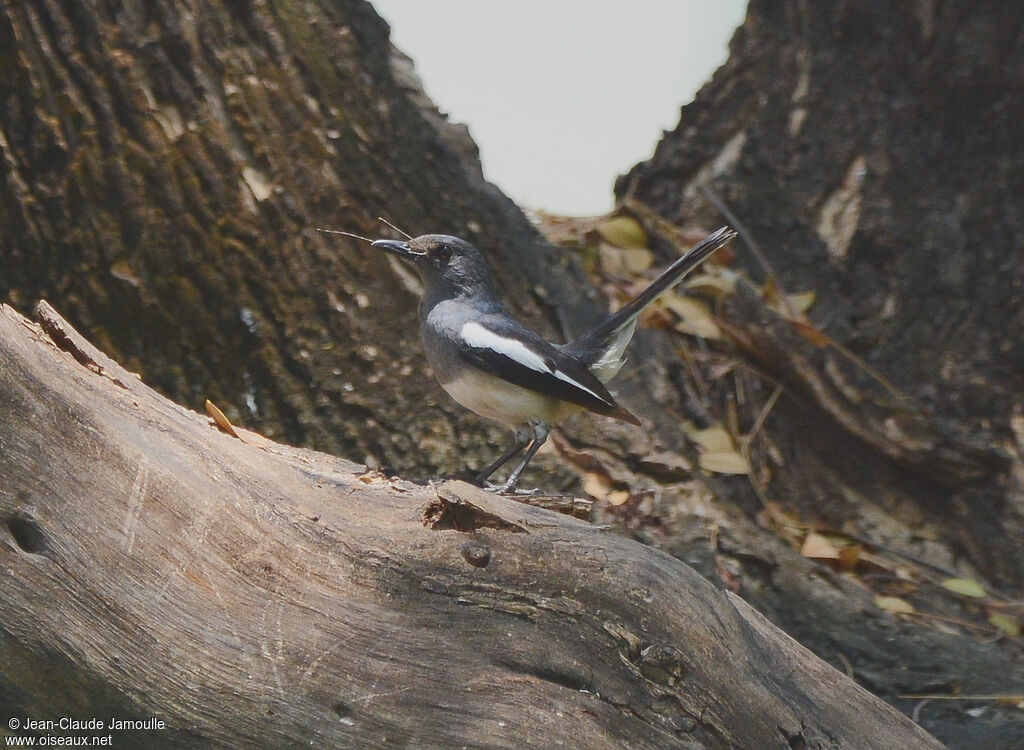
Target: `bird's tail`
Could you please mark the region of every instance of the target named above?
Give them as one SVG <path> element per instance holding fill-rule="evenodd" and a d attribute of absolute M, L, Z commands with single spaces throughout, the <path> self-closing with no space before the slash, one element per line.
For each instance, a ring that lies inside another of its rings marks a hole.
<path fill-rule="evenodd" d="M 672 264 L 650 285 L 592 330 L 565 345 L 566 351 L 587 363 L 594 374 L 603 382 L 610 380 L 622 366 L 622 355 L 632 336 L 638 315 L 658 296 L 678 283 L 686 274 L 735 237 L 737 233 L 728 227 L 723 227 L 708 236 Z"/>

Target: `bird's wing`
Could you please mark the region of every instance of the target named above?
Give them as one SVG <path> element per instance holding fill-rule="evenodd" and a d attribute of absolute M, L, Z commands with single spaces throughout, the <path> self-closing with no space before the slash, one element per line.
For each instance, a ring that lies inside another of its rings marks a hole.
<path fill-rule="evenodd" d="M 459 354 L 472 365 L 523 388 L 548 396 L 575 404 L 597 413 L 613 417 L 639 425 L 639 420 L 617 404 L 604 386 L 584 365 L 510 318 L 495 315 L 481 317 L 464 323 L 457 332 Z"/>

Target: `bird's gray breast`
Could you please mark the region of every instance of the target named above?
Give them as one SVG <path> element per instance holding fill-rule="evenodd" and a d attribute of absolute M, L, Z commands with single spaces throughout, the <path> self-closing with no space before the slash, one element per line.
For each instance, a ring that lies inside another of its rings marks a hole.
<path fill-rule="evenodd" d="M 421 309 L 420 322 L 420 331 L 426 356 L 437 380 L 443 385 L 450 383 L 459 376 L 461 363 L 457 343 L 464 316 L 460 310 L 460 306 L 454 299 L 437 303 L 429 309 Z"/>

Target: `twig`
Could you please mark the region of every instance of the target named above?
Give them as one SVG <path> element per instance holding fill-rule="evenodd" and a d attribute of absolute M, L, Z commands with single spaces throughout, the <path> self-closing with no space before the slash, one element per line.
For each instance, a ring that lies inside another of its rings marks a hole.
<path fill-rule="evenodd" d="M 744 439 L 748 444 L 752 442 L 763 425 L 778 399 L 783 391 L 783 386 L 779 383 L 759 414 L 750 432 Z"/>
<path fill-rule="evenodd" d="M 837 652 L 837 658 L 842 662 L 845 671 L 848 677 L 852 679 L 855 679 L 854 669 L 851 662 L 849 660 L 842 652 Z"/>
<path fill-rule="evenodd" d="M 925 612 L 914 611 L 902 613 L 909 617 L 924 620 L 933 620 L 950 623 L 975 632 L 980 635 L 987 635 L 993 633 L 994 627 L 976 623 L 972 623 L 958 618 Z"/>
<path fill-rule="evenodd" d="M 689 376 L 690 381 L 694 386 L 702 408 L 706 411 L 710 409 L 710 391 L 688 347 L 682 344 L 676 347 L 677 354 L 683 362 Z"/>
<path fill-rule="evenodd" d="M 795 317 L 796 313 L 789 301 L 788 297 L 778 280 L 778 277 L 765 255 L 751 233 L 735 214 L 730 209 L 726 203 L 707 185 L 700 185 L 699 190 L 706 200 L 721 213 L 726 220 L 737 232 L 751 251 L 761 266 L 765 274 L 775 280 L 775 285 L 779 292 L 781 303 L 786 309 L 787 313 Z"/>
<path fill-rule="evenodd" d="M 893 397 L 902 402 L 906 403 L 910 401 L 909 397 L 897 388 L 886 378 L 879 372 L 868 364 L 861 358 L 846 347 L 829 336 L 827 337 L 829 345 L 860 368 L 885 388 Z"/>
<path fill-rule="evenodd" d="M 964 700 L 987 701 L 1016 702 L 1024 702 L 1024 694 L 979 694 L 975 695 L 971 694 L 950 695 L 938 694 L 900 694 L 898 698 L 909 699 L 934 700 Z"/>
<path fill-rule="evenodd" d="M 753 439 L 760 430 L 778 399 L 783 389 L 782 384 L 777 384 L 775 389 L 756 419 L 750 433 L 738 441 L 740 453 L 746 463 L 748 470 L 748 476 L 750 484 L 765 510 L 780 529 L 785 529 L 786 519 L 778 511 L 775 506 L 767 497 L 759 485 L 758 479 L 755 473 L 750 451 L 750 446 Z"/>
<path fill-rule="evenodd" d="M 865 547 L 875 551 L 885 553 L 939 573 L 951 578 L 958 578 L 960 574 L 953 570 L 929 561 L 912 554 L 882 543 L 874 541 L 854 533 L 837 529 L 822 528 L 817 530 L 821 533 L 826 533 L 838 536 L 842 536 Z"/>
<path fill-rule="evenodd" d="M 916 723 L 920 724 L 920 713 L 932 700 L 928 698 L 925 698 L 916 703 L 912 712 L 911 719 Z"/>

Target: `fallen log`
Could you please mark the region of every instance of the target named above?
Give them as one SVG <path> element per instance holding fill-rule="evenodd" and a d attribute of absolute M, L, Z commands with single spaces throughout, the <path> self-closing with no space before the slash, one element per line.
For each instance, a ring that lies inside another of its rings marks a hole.
<path fill-rule="evenodd" d="M 121 747 L 431 747 L 938 748 L 942 745 L 907 718 L 798 645 L 736 596 L 718 590 L 684 564 L 663 553 L 578 520 L 454 482 L 423 486 L 375 473 L 341 458 L 218 431 L 209 420 L 162 398 L 89 344 L 44 303 L 39 310 L 42 328 L 5 306 L 0 310 L 0 699 L 13 720 L 45 721 L 98 719 Z"/>

